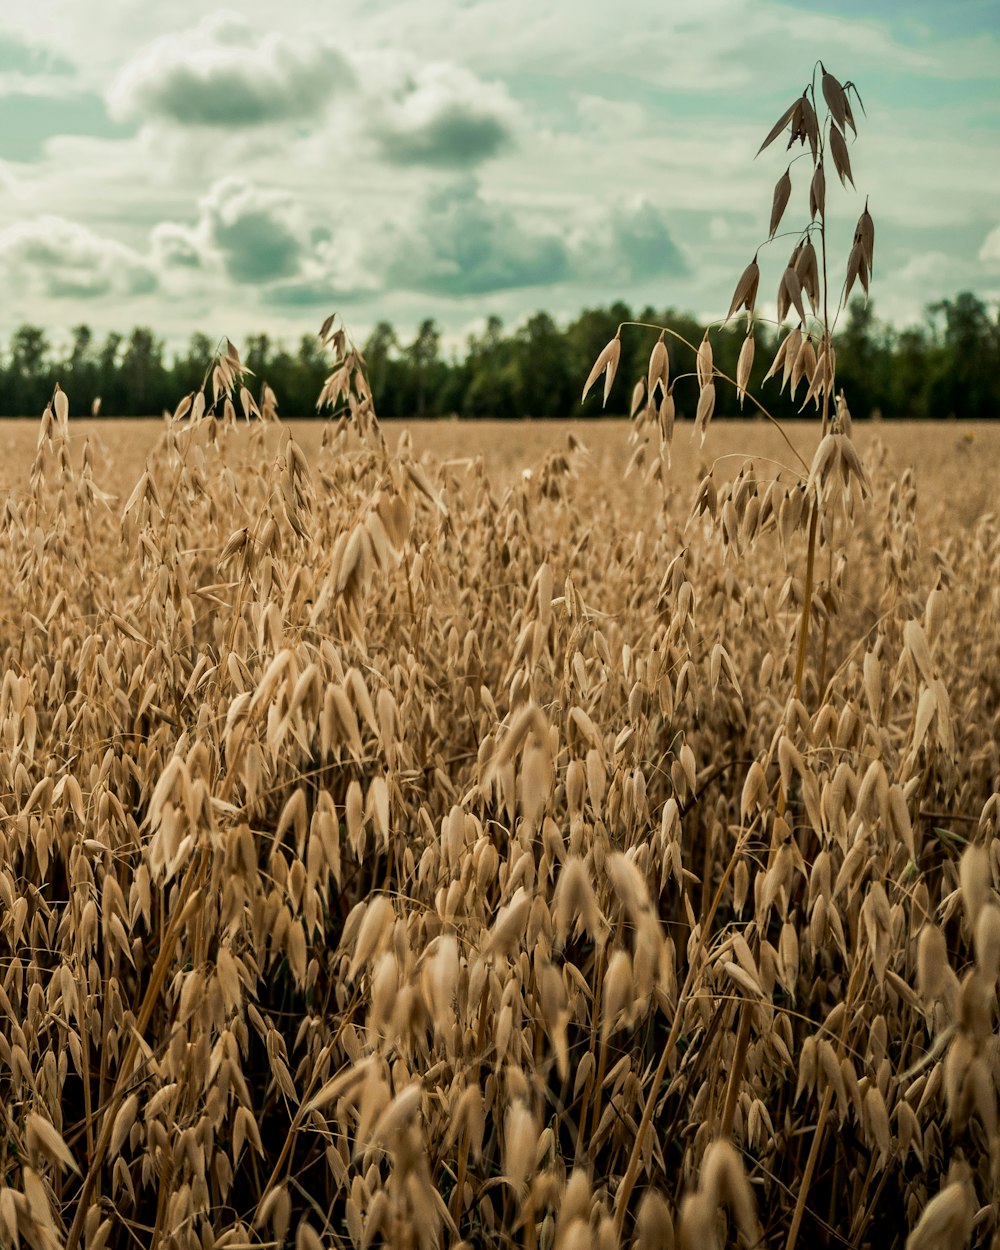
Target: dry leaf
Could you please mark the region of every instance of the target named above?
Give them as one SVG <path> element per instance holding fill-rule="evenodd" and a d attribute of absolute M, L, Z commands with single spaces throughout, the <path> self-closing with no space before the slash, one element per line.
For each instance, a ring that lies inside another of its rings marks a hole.
<path fill-rule="evenodd" d="M 840 130 L 844 130 L 849 108 L 847 97 L 843 87 L 835 77 L 824 68 L 821 61 L 822 78 L 821 79 L 822 91 L 831 115 Z"/>
<path fill-rule="evenodd" d="M 824 165 L 821 160 L 815 168 L 810 184 L 809 201 L 811 221 L 818 216 L 823 220 L 825 213 L 825 197 L 826 193 Z"/>
<path fill-rule="evenodd" d="M 583 389 L 583 401 L 601 373 L 606 371 L 603 402 L 602 406 L 606 405 L 620 358 L 621 350 L 620 330 L 600 353 L 591 370 Z"/>
<path fill-rule="evenodd" d="M 849 154 L 846 142 L 840 130 L 835 127 L 831 127 L 829 134 L 830 151 L 838 174 L 843 186 L 847 180 L 854 186 Z"/>
<path fill-rule="evenodd" d="M 777 137 L 790 121 L 799 106 L 800 101 L 796 99 L 785 111 L 774 125 L 763 142 L 758 150 L 757 155 L 767 148 Z"/>
<path fill-rule="evenodd" d="M 769 238 L 773 238 L 789 201 L 792 187 L 789 166 L 784 175 L 779 179 L 774 188 L 769 229 Z"/>
<path fill-rule="evenodd" d="M 748 310 L 748 316 L 752 317 L 755 302 L 760 278 L 760 272 L 756 255 L 743 272 L 736 286 L 726 319 L 728 321 L 739 308 L 744 307 Z"/>
<path fill-rule="evenodd" d="M 753 334 L 749 332 L 746 336 L 739 355 L 736 374 L 737 396 L 742 409 L 753 364 L 755 347 Z"/>

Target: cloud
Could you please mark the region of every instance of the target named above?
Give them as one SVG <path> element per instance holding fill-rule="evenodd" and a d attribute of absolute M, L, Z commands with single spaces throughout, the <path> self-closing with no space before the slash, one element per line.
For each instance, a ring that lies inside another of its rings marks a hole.
<path fill-rule="evenodd" d="M 201 242 L 196 233 L 183 225 L 171 222 L 160 222 L 151 230 L 151 254 L 158 270 L 187 270 L 203 268 L 203 251 Z"/>
<path fill-rule="evenodd" d="M 646 277 L 683 276 L 688 272 L 688 265 L 671 236 L 664 214 L 646 199 L 641 198 L 625 205 L 613 208 L 607 215 L 605 223 L 595 233 L 588 246 L 583 249 L 581 259 L 586 263 L 594 266 L 597 272 L 609 275 L 615 274 L 630 281 L 640 281 Z"/>
<path fill-rule="evenodd" d="M 132 296 L 150 293 L 157 287 L 156 276 L 147 261 L 137 253 L 119 242 L 96 234 L 81 224 L 56 216 L 45 216 L 8 227 L 0 233 L 0 269 L 6 286 L 15 288 L 23 295 L 56 298 L 96 298 L 104 296 Z"/>
<path fill-rule="evenodd" d="M 424 204 L 415 229 L 401 233 L 390 247 L 391 257 L 386 276 L 388 286 L 449 296 L 462 296 L 562 282 L 569 274 L 569 259 L 566 247 L 559 235 L 529 227 L 508 208 L 482 199 L 474 180 L 469 177 L 433 193 Z"/>
<path fill-rule="evenodd" d="M 37 75 L 64 74 L 72 73 L 73 68 L 69 62 L 41 46 L 24 40 L 13 31 L 0 32 L 0 75 L 22 75 L 29 77 Z"/>
<path fill-rule="evenodd" d="M 430 193 L 418 211 L 413 226 L 380 237 L 380 249 L 390 257 L 383 270 L 386 289 L 400 288 L 456 298 L 518 289 L 569 283 L 597 284 L 620 290 L 620 284 L 666 275 L 681 276 L 688 273 L 688 264 L 673 240 L 662 212 L 644 198 L 606 206 L 573 229 L 557 232 L 535 221 L 531 215 L 484 197 L 475 180 L 469 176 Z"/>
<path fill-rule="evenodd" d="M 650 278 L 687 276 L 690 272 L 688 261 L 674 241 L 664 212 L 642 195 L 625 201 L 587 209 L 582 221 L 568 232 L 567 243 L 571 274 L 574 281 L 594 284 L 620 292 L 623 283 L 641 283 Z"/>
<path fill-rule="evenodd" d="M 400 320 L 434 312 L 444 324 L 464 325 L 473 308 L 496 308 L 509 320 L 538 305 L 568 317 L 578 306 L 617 297 L 659 303 L 664 288 L 678 308 L 725 310 L 735 280 L 759 240 L 784 144 L 752 161 L 766 128 L 801 86 L 819 46 L 830 69 L 857 78 L 870 116 L 851 155 L 860 196 L 846 205 L 830 190 L 838 260 L 867 193 L 877 222 L 875 306 L 917 314 L 926 299 L 959 289 L 992 290 L 1000 273 L 1000 175 L 984 156 L 998 136 L 986 63 L 998 44 L 977 6 L 918 6 L 930 27 L 922 32 L 910 11 L 879 15 L 770 0 L 708 0 L 696 9 L 643 0 L 628 8 L 510 0 L 501 26 L 489 4 L 440 0 L 413 7 L 386 0 L 340 6 L 334 23 L 313 0 L 288 0 L 279 11 L 259 0 L 221 0 L 241 16 L 213 16 L 217 3 L 125 4 L 113 25 L 95 20 L 96 0 L 40 0 L 6 7 L 0 28 L 0 228 L 59 212 L 97 233 L 131 245 L 141 281 L 157 281 L 163 320 L 186 336 L 191 318 L 263 320 L 284 330 L 330 305 Z M 49 318 L 59 312 L 31 294 L 58 285 L 54 263 L 28 261 L 26 238 L 6 235 L 1 275 L 18 270 L 5 316 Z M 92 257 L 69 277 L 89 292 L 110 281 L 108 299 L 86 303 L 91 320 L 131 317 L 123 283 Z M 81 248 L 76 236 L 59 248 L 72 258 Z"/>
<path fill-rule="evenodd" d="M 518 117 L 517 107 L 503 84 L 487 82 L 460 66 L 444 63 L 410 63 L 398 57 L 387 64 L 383 58 L 382 73 L 360 75 L 366 86 L 365 112 L 369 129 L 386 160 L 399 165 L 423 164 L 447 168 L 465 168 L 481 162 L 511 148 Z M 383 73 L 391 80 L 386 83 L 379 82 Z"/>
<path fill-rule="evenodd" d="M 648 117 L 646 108 L 637 101 L 617 100 L 594 94 L 584 93 L 576 98 L 576 108 L 581 122 L 589 134 L 599 134 L 615 140 L 641 133 L 647 127 Z"/>
<path fill-rule="evenodd" d="M 158 270 L 176 273 L 188 270 L 215 270 L 237 284 L 265 283 L 295 276 L 307 245 L 307 234 L 300 210 L 286 192 L 262 188 L 236 176 L 217 180 L 198 204 L 198 218 L 193 226 L 166 220 L 154 225 L 150 235 L 151 256 Z"/>
<path fill-rule="evenodd" d="M 1000 224 L 988 233 L 978 253 L 979 260 L 987 264 L 1000 264 Z"/>
<path fill-rule="evenodd" d="M 339 289 L 333 280 L 320 277 L 297 279 L 289 282 L 275 284 L 264 293 L 268 303 L 275 306 L 287 308 L 309 308 L 330 307 L 332 301 L 355 297 L 360 293 Z"/>
<path fill-rule="evenodd" d="M 969 268 L 968 263 L 957 262 L 955 256 L 939 250 L 920 252 L 894 271 L 893 278 L 897 284 L 927 284 L 935 289 L 953 287 L 961 283 Z"/>
<path fill-rule="evenodd" d="M 157 120 L 184 126 L 239 129 L 311 117 L 324 108 L 334 93 L 353 82 L 353 73 L 340 53 L 326 41 L 292 40 L 278 33 L 261 34 L 238 14 L 222 13 L 204 19 L 196 28 L 155 39 L 126 64 L 110 88 L 109 101 L 117 117 Z"/>
<path fill-rule="evenodd" d="M 108 117 L 102 98 L 94 92 L 81 92 L 51 96 L 32 91 L 0 94 L 0 158 L 22 162 L 33 162 L 43 156 L 47 141 L 57 136 L 78 135 L 107 138 L 124 137 L 131 133 L 131 128 L 114 124 Z"/>
<path fill-rule="evenodd" d="M 311 220 L 303 206 L 284 190 L 261 187 L 242 178 L 230 177 L 216 181 L 199 202 L 195 223 L 159 221 L 150 232 L 151 261 L 168 289 L 176 293 L 236 282 L 244 290 L 252 286 L 265 304 L 294 308 L 329 304 L 330 299 L 369 294 L 379 286 L 368 258 L 363 256 L 358 232 L 347 227 L 334 234 L 328 225 Z"/>
<path fill-rule="evenodd" d="M 221 255 L 227 275 L 237 283 L 266 282 L 292 276 L 297 273 L 304 248 L 304 228 L 292 198 L 283 192 L 261 189 L 239 178 L 226 178 L 216 183 L 201 203 L 203 228 L 210 244 Z"/>
<path fill-rule="evenodd" d="M 310 229 L 301 231 L 302 247 L 299 269 L 295 275 L 282 281 L 273 282 L 261 290 L 262 299 L 270 306 L 287 309 L 306 308 L 327 310 L 346 301 L 360 301 L 385 292 L 384 279 L 386 267 L 382 228 L 375 218 L 366 220 L 363 226 L 347 221 L 338 224 L 335 231 L 325 224 L 313 224 Z"/>

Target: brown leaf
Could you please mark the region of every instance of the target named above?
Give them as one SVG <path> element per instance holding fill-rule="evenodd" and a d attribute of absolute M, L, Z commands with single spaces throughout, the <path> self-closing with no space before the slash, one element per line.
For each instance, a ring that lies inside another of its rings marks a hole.
<path fill-rule="evenodd" d="M 845 94 L 853 92 L 863 112 L 867 118 L 867 115 L 860 93 L 856 85 L 853 81 L 848 80 L 844 84 Z M 849 114 L 848 115 L 849 124 L 853 125 L 853 115 L 850 111 L 850 104 L 848 103 Z"/>
<path fill-rule="evenodd" d="M 846 121 L 848 106 L 847 96 L 841 83 L 823 67 L 821 61 L 822 77 L 822 91 L 831 115 L 842 132 Z"/>
<path fill-rule="evenodd" d="M 666 395 L 669 384 L 669 356 L 662 331 L 651 352 L 648 369 L 647 380 L 647 393 L 650 406 L 654 403 L 654 394 L 655 390 L 658 384 L 662 395 Z"/>
<path fill-rule="evenodd" d="M 51 1122 L 37 1113 L 30 1112 L 26 1120 L 26 1142 L 29 1152 L 33 1155 L 41 1154 L 79 1174 L 79 1168 L 63 1138 Z"/>
<path fill-rule="evenodd" d="M 796 326 L 789 333 L 785 341 L 786 345 L 781 391 L 789 381 L 793 373 L 802 342 L 802 333 L 801 326 Z"/>
<path fill-rule="evenodd" d="M 828 389 L 827 367 L 829 358 L 827 348 L 824 343 L 820 348 L 809 381 L 810 383 L 804 400 L 799 410 L 803 411 L 811 399 L 819 408 L 819 399 L 824 389 Z"/>
<path fill-rule="evenodd" d="M 847 123 L 851 128 L 856 137 L 857 130 L 849 98 L 845 90 L 844 100 L 845 116 Z"/>
<path fill-rule="evenodd" d="M 747 387 L 753 363 L 755 350 L 754 338 L 751 332 L 745 338 L 738 360 L 736 373 L 737 395 L 741 409 L 743 406 Z"/>
<path fill-rule="evenodd" d="M 769 232 L 769 238 L 773 238 L 787 205 L 791 192 L 790 166 L 776 184 L 774 189 Z"/>
<path fill-rule="evenodd" d="M 874 223 L 868 209 L 866 200 L 865 208 L 857 224 L 855 235 L 855 242 L 860 242 L 864 253 L 867 266 L 870 274 L 873 263 L 874 233 Z"/>
<path fill-rule="evenodd" d="M 772 128 L 758 150 L 757 156 L 775 140 L 791 119 L 799 104 L 798 98 L 785 111 Z"/>
<path fill-rule="evenodd" d="M 737 284 L 726 319 L 728 321 L 740 307 L 746 307 L 748 313 L 752 315 L 760 278 L 760 270 L 755 256 L 743 272 Z"/>
<path fill-rule="evenodd" d="M 852 81 L 848 80 L 843 83 L 845 118 L 846 122 L 851 128 L 854 134 L 857 135 L 857 129 L 849 94 L 853 91 L 864 113 L 864 106 L 856 86 Z"/>
<path fill-rule="evenodd" d="M 803 290 L 808 296 L 814 312 L 818 308 L 819 294 L 818 260 L 814 246 L 810 240 L 806 240 L 800 250 L 794 266 L 796 272 L 799 277 Z"/>
<path fill-rule="evenodd" d="M 716 395 L 714 383 L 709 382 L 702 390 L 698 401 L 695 424 L 703 443 L 708 426 L 714 411 Z"/>
<path fill-rule="evenodd" d="M 790 308 L 794 308 L 801 320 L 805 320 L 805 313 L 802 298 L 802 288 L 800 280 L 793 266 L 788 266 L 785 270 L 780 283 L 778 295 L 778 315 L 779 321 L 783 320 Z"/>
<path fill-rule="evenodd" d="M 698 349 L 696 361 L 696 371 L 699 387 L 703 390 L 711 381 L 714 372 L 713 357 L 713 349 L 706 330 L 704 337 Z"/>
<path fill-rule="evenodd" d="M 661 402 L 658 413 L 659 426 L 662 437 L 667 444 L 671 444 L 673 433 L 676 411 L 674 398 L 671 389 Z"/>
<path fill-rule="evenodd" d="M 817 116 L 810 100 L 804 95 L 801 102 L 801 116 L 800 127 L 809 144 L 814 162 L 818 152 L 820 130 Z"/>
<path fill-rule="evenodd" d="M 823 161 L 819 161 L 810 184 L 809 199 L 811 219 L 815 219 L 818 214 L 822 220 L 825 213 L 825 177 Z"/>
<path fill-rule="evenodd" d="M 843 134 L 835 127 L 831 127 L 829 137 L 831 154 L 833 158 L 835 167 L 843 186 L 845 183 L 845 179 L 851 182 L 852 188 L 854 185 L 848 150 Z"/>
<path fill-rule="evenodd" d="M 644 403 L 646 392 L 646 386 L 644 380 L 639 378 L 634 385 L 630 405 L 629 415 L 630 419 L 634 417 L 639 408 Z"/>
<path fill-rule="evenodd" d="M 863 246 L 859 240 L 853 246 L 849 256 L 845 284 L 845 293 L 843 299 L 845 306 L 855 281 L 860 276 L 864 288 L 867 294 L 868 287 L 866 267 Z"/>
<path fill-rule="evenodd" d="M 804 378 L 807 383 L 811 384 L 816 364 L 816 356 L 811 336 L 806 334 L 803 338 L 795 359 L 791 374 L 790 397 L 794 397 L 800 381 Z"/>
<path fill-rule="evenodd" d="M 791 149 L 796 142 L 803 146 L 809 139 L 811 148 L 814 141 L 818 141 L 818 129 L 815 123 L 815 114 L 805 92 L 797 102 L 791 120 L 789 140 L 786 146 L 786 151 Z"/>
<path fill-rule="evenodd" d="M 590 390 L 602 372 L 607 371 L 604 390 L 604 404 L 606 404 L 618 365 L 620 358 L 621 348 L 620 331 L 602 350 L 594 364 L 583 389 L 582 399 L 585 400 Z"/>
<path fill-rule="evenodd" d="M 766 381 L 775 376 L 784 362 L 788 345 L 788 335 L 782 341 L 776 352 L 770 367 L 762 380 Z"/>

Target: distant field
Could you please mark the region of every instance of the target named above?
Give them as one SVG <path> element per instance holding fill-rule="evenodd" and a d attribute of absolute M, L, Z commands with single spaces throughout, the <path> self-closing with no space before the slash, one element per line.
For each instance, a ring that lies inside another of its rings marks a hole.
<path fill-rule="evenodd" d="M 714 425 L 703 449 L 679 426 L 669 477 L 625 473 L 634 452 L 626 422 L 431 424 L 333 432 L 321 422 L 264 427 L 230 431 L 156 421 L 55 422 L 38 442 L 35 421 L 3 425 L 0 613 L 0 1247 L 355 1250 L 657 1250 L 729 1246 L 832 1246 L 927 1250 L 1000 1244 L 997 985 L 1000 981 L 1000 640 L 1000 528 L 988 514 L 1000 476 L 1000 426 L 858 426 L 863 470 L 844 436 L 831 436 L 810 475 L 778 432 L 758 423 Z M 816 422 L 785 428 L 807 462 L 820 438 Z"/>
<path fill-rule="evenodd" d="M 915 468 L 922 515 L 938 504 L 948 509 L 955 521 L 964 524 L 992 508 L 1000 478 L 1000 421 L 995 423 L 913 422 L 856 423 L 855 439 L 863 455 L 879 440 L 899 470 L 911 465 Z M 564 448 L 571 433 L 591 450 L 596 472 L 623 474 L 631 455 L 627 421 L 589 419 L 561 421 L 423 421 L 383 423 L 387 439 L 393 447 L 406 429 L 419 456 L 426 452 L 443 460 L 483 457 L 494 482 L 539 463 L 549 451 Z M 748 454 L 761 458 L 761 472 L 765 472 L 765 457 L 789 464 L 791 456 L 778 431 L 763 422 L 726 422 L 713 424 L 704 448 L 691 438 L 691 428 L 679 425 L 674 438 L 672 478 L 686 495 L 711 460 Z M 95 455 L 95 478 L 109 490 L 131 489 L 163 428 L 160 420 L 80 420 L 71 422 L 72 433 L 80 446 L 89 438 Z M 36 420 L 8 420 L 2 425 L 4 453 L 0 466 L 0 486 L 4 491 L 24 485 L 35 448 L 38 426 Z M 322 420 L 283 422 L 310 458 L 317 452 L 323 429 Z M 785 429 L 808 461 L 816 445 L 816 426 L 804 422 Z"/>

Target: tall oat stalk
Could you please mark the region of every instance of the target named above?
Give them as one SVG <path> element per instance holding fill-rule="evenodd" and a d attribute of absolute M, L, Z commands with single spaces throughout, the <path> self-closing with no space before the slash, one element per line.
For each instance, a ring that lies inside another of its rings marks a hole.
<path fill-rule="evenodd" d="M 835 513 L 830 505 L 833 489 L 855 478 L 862 494 L 869 493 L 868 477 L 850 443 L 850 418 L 842 396 L 836 404 L 835 322 L 859 280 L 867 298 L 873 265 L 874 224 L 866 203 L 857 223 L 843 279 L 834 287 L 827 214 L 827 171 L 831 164 L 843 187 L 854 185 L 847 136 L 858 134 L 852 99 L 864 110 L 855 84 L 840 81 L 819 61 L 805 90 L 780 115 L 758 149 L 758 156 L 781 136 L 788 134 L 787 151 L 800 147 L 774 185 L 766 245 L 775 242 L 791 198 L 793 165 L 804 160 L 808 169 L 808 222 L 801 230 L 779 279 L 776 298 L 778 324 L 793 321 L 774 357 L 764 381 L 780 373 L 793 398 L 802 382 L 807 387 L 800 411 L 812 403 L 820 418 L 820 435 L 810 468 L 799 482 L 805 501 L 792 528 L 805 527 L 805 567 L 788 708 L 802 699 L 813 616 L 817 549 L 821 534 L 831 539 Z M 723 326 L 745 309 L 747 329 L 734 380 L 716 367 L 709 330 L 697 347 L 665 326 L 651 353 L 646 377 L 634 385 L 632 415 L 658 428 L 662 445 L 671 443 L 676 413 L 666 334 L 693 350 L 700 395 L 694 421 L 703 441 L 716 407 L 716 381 L 734 384 L 741 407 L 746 399 L 755 353 L 755 312 L 761 276 L 757 251 L 739 277 Z M 696 507 L 717 514 L 727 542 L 742 530 L 743 541 L 752 544 L 763 525 L 762 509 L 748 525 L 746 511 L 754 493 L 724 485 L 721 496 L 705 480 Z M 651 1114 L 676 1036 L 672 1029 L 655 1075 L 616 1202 L 617 1228 L 621 1235 Z M 743 1000 L 719 1132 L 730 1137 L 750 1039 L 753 1005 Z M 605 402 L 609 397 L 621 355 L 621 327 L 598 356 L 584 385 L 583 398 L 603 373 Z M 826 1119 L 827 1098 L 820 1113 L 786 1248 L 795 1246 Z M 777 796 L 776 815 L 783 819 L 789 795 L 783 783 Z M 782 429 L 761 400 L 749 395 L 758 412 Z M 785 441 L 796 451 L 789 436 L 781 429 Z M 804 470 L 807 461 L 795 451 Z"/>

